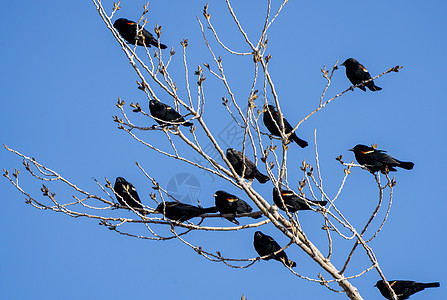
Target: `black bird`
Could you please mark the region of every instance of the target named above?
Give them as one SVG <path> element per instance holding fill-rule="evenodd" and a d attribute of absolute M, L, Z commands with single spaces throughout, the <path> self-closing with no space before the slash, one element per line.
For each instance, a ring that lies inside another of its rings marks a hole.
<path fill-rule="evenodd" d="M 126 40 L 129 44 L 149 47 L 153 46 L 158 47 L 158 41 L 153 36 L 150 32 L 143 28 L 141 30 L 141 26 L 130 20 L 125 19 L 121 18 L 115 21 L 113 25 L 118 31 L 125 41 Z M 160 43 L 160 48 L 163 49 L 167 48 L 167 46 Z"/>
<path fill-rule="evenodd" d="M 355 59 L 354 58 L 350 58 L 340 65 L 345 66 L 346 70 L 346 74 L 348 78 L 354 86 L 372 78 L 366 68 Z M 377 86 L 376 86 L 372 80 L 368 82 L 359 86 L 359 88 L 366 92 L 365 85 L 372 91 L 378 91 L 383 89 Z"/>
<path fill-rule="evenodd" d="M 263 114 L 263 120 L 264 124 L 272 135 L 277 136 L 281 136 L 279 128 L 280 128 L 280 117 L 274 106 L 268 105 L 265 112 Z M 301 148 L 308 146 L 307 142 L 297 137 L 294 131 L 290 137 L 293 141 L 297 143 Z M 290 133 L 294 129 L 283 116 L 284 129 L 286 134 Z"/>
<path fill-rule="evenodd" d="M 178 222 L 183 222 L 206 213 L 215 213 L 218 211 L 216 207 L 203 208 L 191 205 L 178 202 L 163 202 L 159 204 L 154 212 L 164 214 L 166 218 L 173 220 L 180 221 Z"/>
<path fill-rule="evenodd" d="M 317 205 L 325 206 L 327 203 L 327 201 L 315 201 L 307 199 L 301 196 L 294 193 L 293 191 L 280 189 L 282 200 L 280 196 L 276 187 L 273 187 L 273 202 L 277 205 L 279 209 L 286 211 L 286 207 L 288 212 L 292 213 L 301 210 L 311 210 L 310 205 L 314 206 Z M 309 204 L 305 201 L 308 200 Z"/>
<path fill-rule="evenodd" d="M 396 159 L 385 153 L 383 153 L 387 151 L 381 150 L 377 150 L 371 147 L 364 145 L 359 144 L 353 148 L 348 150 L 354 152 L 357 162 L 361 165 L 367 168 L 372 173 L 379 171 L 383 173 L 387 171 L 396 171 L 395 167 L 400 167 L 409 170 L 413 169 L 414 163 L 412 162 L 403 162 Z"/>
<path fill-rule="evenodd" d="M 259 172 L 254 163 L 250 161 L 247 157 L 240 152 L 232 148 L 228 148 L 226 151 L 226 157 L 229 161 L 239 176 L 241 176 L 244 171 L 244 175 L 243 177 L 251 181 L 255 178 L 262 184 L 268 181 L 269 177 Z M 245 161 L 245 167 L 243 166 Z"/>
<path fill-rule="evenodd" d="M 233 217 L 227 217 L 226 219 L 238 225 L 240 224 L 235 218 L 236 214 L 248 213 L 252 212 L 252 207 L 247 203 L 243 200 L 240 199 L 236 196 L 220 190 L 215 192 L 214 196 L 215 198 L 215 204 L 218 210 L 222 214 L 233 214 Z M 262 216 L 255 216 L 254 219 L 260 218 Z"/>
<path fill-rule="evenodd" d="M 194 124 L 190 122 L 185 122 L 185 120 L 180 113 L 179 113 L 171 107 L 159 101 L 152 99 L 154 100 L 150 100 L 149 107 L 152 116 L 156 118 L 155 120 L 161 125 L 175 125 L 180 124 L 184 126 L 191 126 Z"/>
<path fill-rule="evenodd" d="M 266 235 L 259 231 L 256 231 L 254 235 L 254 247 L 257 253 L 261 256 L 271 255 L 268 257 L 264 258 L 264 260 L 269 260 L 273 258 L 274 259 L 281 262 L 285 265 L 289 267 L 296 267 L 296 263 L 288 259 L 288 258 L 284 251 L 280 251 L 279 253 L 273 254 L 277 251 L 281 249 L 278 243 L 270 236 Z"/>
<path fill-rule="evenodd" d="M 401 300 L 408 299 L 411 295 L 421 291 L 426 288 L 439 287 L 440 283 L 439 282 L 427 283 L 421 283 L 413 281 L 394 280 L 389 282 L 390 286 L 394 291 L 398 299 Z M 389 291 L 382 280 L 379 280 L 375 285 L 379 290 L 382 295 L 386 298 L 391 300 L 392 298 Z"/>
<path fill-rule="evenodd" d="M 143 207 L 140 199 L 135 188 L 131 183 L 127 181 L 122 177 L 117 177 L 114 186 L 114 191 L 117 201 L 122 205 L 128 207 L 128 206 L 137 209 L 143 209 Z"/>

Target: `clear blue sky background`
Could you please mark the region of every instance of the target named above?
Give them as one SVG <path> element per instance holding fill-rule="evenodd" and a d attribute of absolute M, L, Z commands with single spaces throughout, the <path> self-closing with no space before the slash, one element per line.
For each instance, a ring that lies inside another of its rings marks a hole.
<path fill-rule="evenodd" d="M 296 122 L 316 107 L 325 83 L 319 69 L 350 57 L 358 58 L 374 76 L 397 64 L 405 67 L 400 73 L 392 73 L 375 81 L 383 90 L 375 93 L 356 90 L 335 101 L 300 127 L 299 135 L 312 144 L 313 132 L 317 127 L 323 175 L 328 194 L 335 194 L 344 170 L 334 158 L 341 153 L 348 162 L 354 155 L 346 150 L 359 143 L 368 144 L 375 143 L 399 159 L 416 162 L 413 171 L 400 170 L 396 173 L 397 183 L 391 215 L 380 236 L 371 244 L 388 278 L 424 281 L 441 281 L 441 288 L 429 290 L 412 298 L 429 300 L 445 298 L 446 269 L 444 220 L 447 207 L 444 193 L 446 158 L 446 142 L 445 55 L 447 51 L 445 35 L 447 4 L 443 1 L 376 1 L 367 3 L 356 1 L 290 1 L 270 30 L 268 48 L 273 57 L 269 65 L 285 114 L 291 123 Z M 138 161 L 165 186 L 176 173 L 187 172 L 201 181 L 200 200 L 204 206 L 213 205 L 213 192 L 221 188 L 242 196 L 235 188 L 219 180 L 203 175 L 201 171 L 159 156 L 117 129 L 111 118 L 119 112 L 115 105 L 117 98 L 140 103 L 147 110 L 147 100 L 135 84 L 136 76 L 110 32 L 105 27 L 90 1 L 9 1 L 2 4 L 1 33 L 2 130 L 0 142 L 37 159 L 83 188 L 100 194 L 91 177 L 99 179 L 123 176 L 136 186 L 143 201 L 148 204 L 151 185 L 133 163 Z M 66 215 L 37 210 L 25 204 L 24 198 L 3 178 L 0 183 L 2 193 L 0 265 L 0 299 L 239 299 L 243 293 L 249 300 L 266 299 L 347 299 L 316 284 L 298 279 L 277 262 L 260 262 L 245 270 L 231 269 L 222 264 L 208 262 L 178 241 L 159 242 L 143 241 L 120 236 L 98 225 L 96 220 L 70 218 Z M 202 16 L 203 1 L 151 1 L 148 16 L 150 30 L 158 23 L 163 26 L 163 42 L 177 51 L 172 63 L 172 74 L 182 90 L 184 86 L 180 40 L 189 38 L 188 56 L 191 71 L 204 62 L 211 63 L 195 17 Z M 338 204 L 359 229 L 377 203 L 377 191 L 371 175 L 360 169 L 354 169 Z M 191 233 L 190 241 L 235 257 L 256 257 L 252 242 L 254 229 L 235 233 Z M 252 76 L 251 57 L 233 59 L 223 57 L 230 83 L 241 101 L 247 101 Z M 248 51 L 225 9 L 224 1 L 214 1 L 209 7 L 213 22 L 227 44 L 240 51 Z M 225 91 L 210 74 L 205 73 L 210 127 L 221 131 L 230 121 L 219 102 Z M 265 5 L 259 1 L 234 1 L 233 6 L 251 37 L 255 39 L 264 20 Z M 300 220 L 310 237 L 322 250 L 326 249 L 321 217 L 310 212 L 300 214 Z M 302 177 L 297 168 L 303 159 L 313 162 L 313 148 L 300 149 L 292 144 L 289 169 L 291 181 L 295 182 Z M 297 271 L 314 278 L 321 269 L 298 248 L 293 246 L 286 251 L 298 264 Z M 375 270 L 353 281 L 365 299 L 384 299 L 373 286 L 379 278 Z M 144 1 L 124 1 L 116 17 L 139 19 Z M 328 97 L 348 88 L 349 83 L 342 68 L 335 73 Z M 10 170 L 21 166 L 21 160 L 5 150 L 0 150 L 1 167 Z M 352 242 L 337 242 L 333 260 L 338 267 L 342 263 Z M 40 185 L 24 176 L 22 186 L 41 199 Z M 349 274 L 357 273 L 367 261 L 360 249 Z M 269 223 L 261 230 L 275 237 L 281 245 L 287 242 Z M 254 183 L 270 202 L 271 186 Z M 160 133 L 143 132 L 141 136 L 155 141 L 163 139 Z M 69 193 L 60 186 L 54 186 L 57 197 L 70 197 Z M 231 225 L 226 220 L 205 220 L 208 225 Z M 114 1 L 104 1 L 109 12 Z M 223 50 L 216 47 L 216 55 L 226 55 Z"/>

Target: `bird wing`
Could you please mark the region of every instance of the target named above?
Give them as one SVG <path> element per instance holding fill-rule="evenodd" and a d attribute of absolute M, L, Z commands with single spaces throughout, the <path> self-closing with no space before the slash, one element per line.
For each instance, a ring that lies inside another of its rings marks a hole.
<path fill-rule="evenodd" d="M 236 211 L 238 214 L 251 212 L 252 211 L 252 207 L 247 203 L 243 200 L 239 199 L 239 201 L 237 203 L 237 207 Z"/>
<path fill-rule="evenodd" d="M 232 202 L 234 202 L 238 200 L 238 198 L 235 198 L 227 197 L 226 200 L 231 203 Z"/>
<path fill-rule="evenodd" d="M 399 163 L 398 161 L 391 156 L 387 154 L 380 152 L 379 151 L 378 156 L 383 163 L 387 164 L 391 164 L 398 165 Z"/>
<path fill-rule="evenodd" d="M 361 64 L 359 64 L 359 66 L 364 72 L 368 72 L 368 70 Z"/>
<path fill-rule="evenodd" d="M 283 197 L 288 196 L 294 196 L 295 194 L 291 191 L 281 191 L 281 194 Z"/>

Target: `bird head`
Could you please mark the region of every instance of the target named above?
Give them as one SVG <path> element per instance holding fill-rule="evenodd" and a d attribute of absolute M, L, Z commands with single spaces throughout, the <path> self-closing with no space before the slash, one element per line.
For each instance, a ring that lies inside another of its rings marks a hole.
<path fill-rule="evenodd" d="M 165 203 L 163 202 L 161 203 L 160 203 L 154 211 L 154 213 L 162 213 L 163 215 L 165 208 Z"/>
<path fill-rule="evenodd" d="M 267 105 L 268 108 L 271 112 L 276 111 L 276 107 L 272 105 Z"/>
<path fill-rule="evenodd" d="M 217 190 L 213 196 L 216 197 L 223 196 L 227 193 L 221 190 L 218 191 Z"/>
<path fill-rule="evenodd" d="M 153 99 L 149 101 L 149 108 L 151 112 L 152 115 L 154 111 L 155 112 L 159 115 L 164 115 L 167 109 L 171 109 L 172 111 L 172 108 L 168 106 L 157 100 Z"/>
<path fill-rule="evenodd" d="M 233 148 L 228 148 L 226 151 L 226 153 L 227 155 L 231 155 L 236 153 L 236 150 Z"/>
<path fill-rule="evenodd" d="M 277 187 L 274 187 L 273 189 L 273 193 L 274 197 L 275 195 L 279 195 L 279 193 Z"/>
<path fill-rule="evenodd" d="M 123 184 L 121 185 L 127 184 L 127 181 L 122 177 L 117 177 L 115 183 L 116 184 Z"/>
<path fill-rule="evenodd" d="M 375 287 L 380 288 L 378 289 L 382 288 L 385 288 L 385 284 L 383 280 L 379 280 L 379 282 L 378 280 L 374 286 Z M 388 282 L 391 286 L 393 285 L 392 282 Z"/>
<path fill-rule="evenodd" d="M 118 29 L 122 28 L 127 25 L 132 25 L 136 24 L 132 21 L 128 20 L 124 18 L 120 18 L 116 20 L 115 21 L 113 25 L 114 27 Z"/>
<path fill-rule="evenodd" d="M 342 66 L 348 67 L 353 66 L 359 63 L 358 62 L 356 59 L 352 58 L 348 58 L 348 59 L 344 61 L 341 65 Z"/>
<path fill-rule="evenodd" d="M 258 239 L 263 237 L 264 235 L 262 232 L 258 231 L 256 231 L 254 235 L 254 237 Z"/>
<path fill-rule="evenodd" d="M 359 144 L 357 145 L 353 148 L 348 150 L 349 151 L 353 151 L 355 153 L 359 153 L 359 152 L 363 153 L 371 151 L 374 151 L 374 148 L 364 145 L 360 144 Z"/>

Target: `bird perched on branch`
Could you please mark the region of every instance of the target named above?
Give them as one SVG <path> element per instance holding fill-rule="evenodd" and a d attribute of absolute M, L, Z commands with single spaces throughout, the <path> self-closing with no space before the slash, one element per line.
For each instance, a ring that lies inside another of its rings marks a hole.
<path fill-rule="evenodd" d="M 273 200 L 280 210 L 286 211 L 286 207 L 288 212 L 292 213 L 301 210 L 310 210 L 312 206 L 318 205 L 325 206 L 327 203 L 327 201 L 315 201 L 307 199 L 301 196 L 294 193 L 293 191 L 280 189 L 282 200 L 278 191 L 276 187 L 273 188 Z"/>
<path fill-rule="evenodd" d="M 174 202 L 163 202 L 159 204 L 154 212 L 164 214 L 165 217 L 169 219 L 178 221 L 183 222 L 195 217 L 197 217 L 206 213 L 215 213 L 218 211 L 216 207 L 203 208 L 183 203 L 172 201 Z"/>
<path fill-rule="evenodd" d="M 189 122 L 186 122 L 182 115 L 175 110 L 171 107 L 157 100 L 152 99 L 149 104 L 149 108 L 152 116 L 154 117 L 156 122 L 164 126 L 174 125 L 193 126 L 193 123 Z"/>
<path fill-rule="evenodd" d="M 366 168 L 373 173 L 379 171 L 383 173 L 390 171 L 397 171 L 394 167 L 398 167 L 403 168 L 409 170 L 413 169 L 414 163 L 412 162 L 406 162 L 400 161 L 396 159 L 385 153 L 383 153 L 387 151 L 381 150 L 377 150 L 371 147 L 364 145 L 359 144 L 353 148 L 348 150 L 354 152 L 356 159 L 358 163 Z"/>
<path fill-rule="evenodd" d="M 130 20 L 123 18 L 119 18 L 114 22 L 113 26 L 115 27 L 126 42 L 130 43 L 129 44 L 149 47 L 153 46 L 158 47 L 158 41 L 153 36 L 153 35 L 141 26 Z M 160 49 L 164 49 L 168 46 L 160 43 Z"/>
<path fill-rule="evenodd" d="M 281 127 L 280 122 L 280 117 L 278 112 L 273 105 L 269 105 L 265 108 L 265 112 L 263 114 L 263 120 L 264 124 L 272 135 L 276 136 L 281 137 L 280 130 Z M 307 142 L 297 137 L 296 133 L 294 132 L 290 135 L 290 139 L 296 143 L 302 148 L 309 146 Z M 293 129 L 293 128 L 283 116 L 283 123 L 286 134 L 290 133 Z"/>
<path fill-rule="evenodd" d="M 262 184 L 268 181 L 269 177 L 259 172 L 254 163 L 250 161 L 247 157 L 240 152 L 232 148 L 228 148 L 226 151 L 226 157 L 229 161 L 235 170 L 238 175 L 243 177 L 251 181 L 255 178 Z"/>
<path fill-rule="evenodd" d="M 398 300 L 402 300 L 407 299 L 412 295 L 425 289 L 426 288 L 432 288 L 441 286 L 439 282 L 427 283 L 421 283 L 413 281 L 394 280 L 388 282 L 391 287 L 394 291 L 398 299 Z M 379 280 L 375 285 L 379 290 L 382 295 L 387 299 L 392 300 L 391 294 L 383 281 Z"/>
<path fill-rule="evenodd" d="M 215 204 L 218 210 L 222 214 L 233 214 L 233 217 L 226 217 L 226 219 L 238 225 L 240 224 L 235 218 L 236 214 L 248 213 L 252 212 L 252 207 L 247 203 L 243 200 L 240 199 L 236 196 L 231 194 L 220 190 L 215 192 L 214 196 L 215 198 Z M 251 218 L 257 219 L 261 217 L 260 215 Z"/>
<path fill-rule="evenodd" d="M 349 58 L 342 63 L 341 66 L 345 66 L 346 70 L 346 74 L 348 78 L 353 85 L 357 85 L 372 78 L 366 68 L 355 59 L 353 58 Z M 366 92 L 365 85 L 372 91 L 378 91 L 383 89 L 374 84 L 373 80 L 365 83 L 359 86 L 359 88 Z"/>
<path fill-rule="evenodd" d="M 271 255 L 263 259 L 266 260 L 274 259 L 281 262 L 285 265 L 291 268 L 296 267 L 296 263 L 291 260 L 290 261 L 284 251 L 280 251 L 279 253 L 273 254 L 281 249 L 281 248 L 277 242 L 270 236 L 266 235 L 259 231 L 256 231 L 254 235 L 254 247 L 256 251 L 260 256 Z"/>
<path fill-rule="evenodd" d="M 127 181 L 122 177 L 117 177 L 114 186 L 114 192 L 117 200 L 122 206 L 131 207 L 137 209 L 143 209 L 141 201 L 135 188 L 131 183 Z"/>

